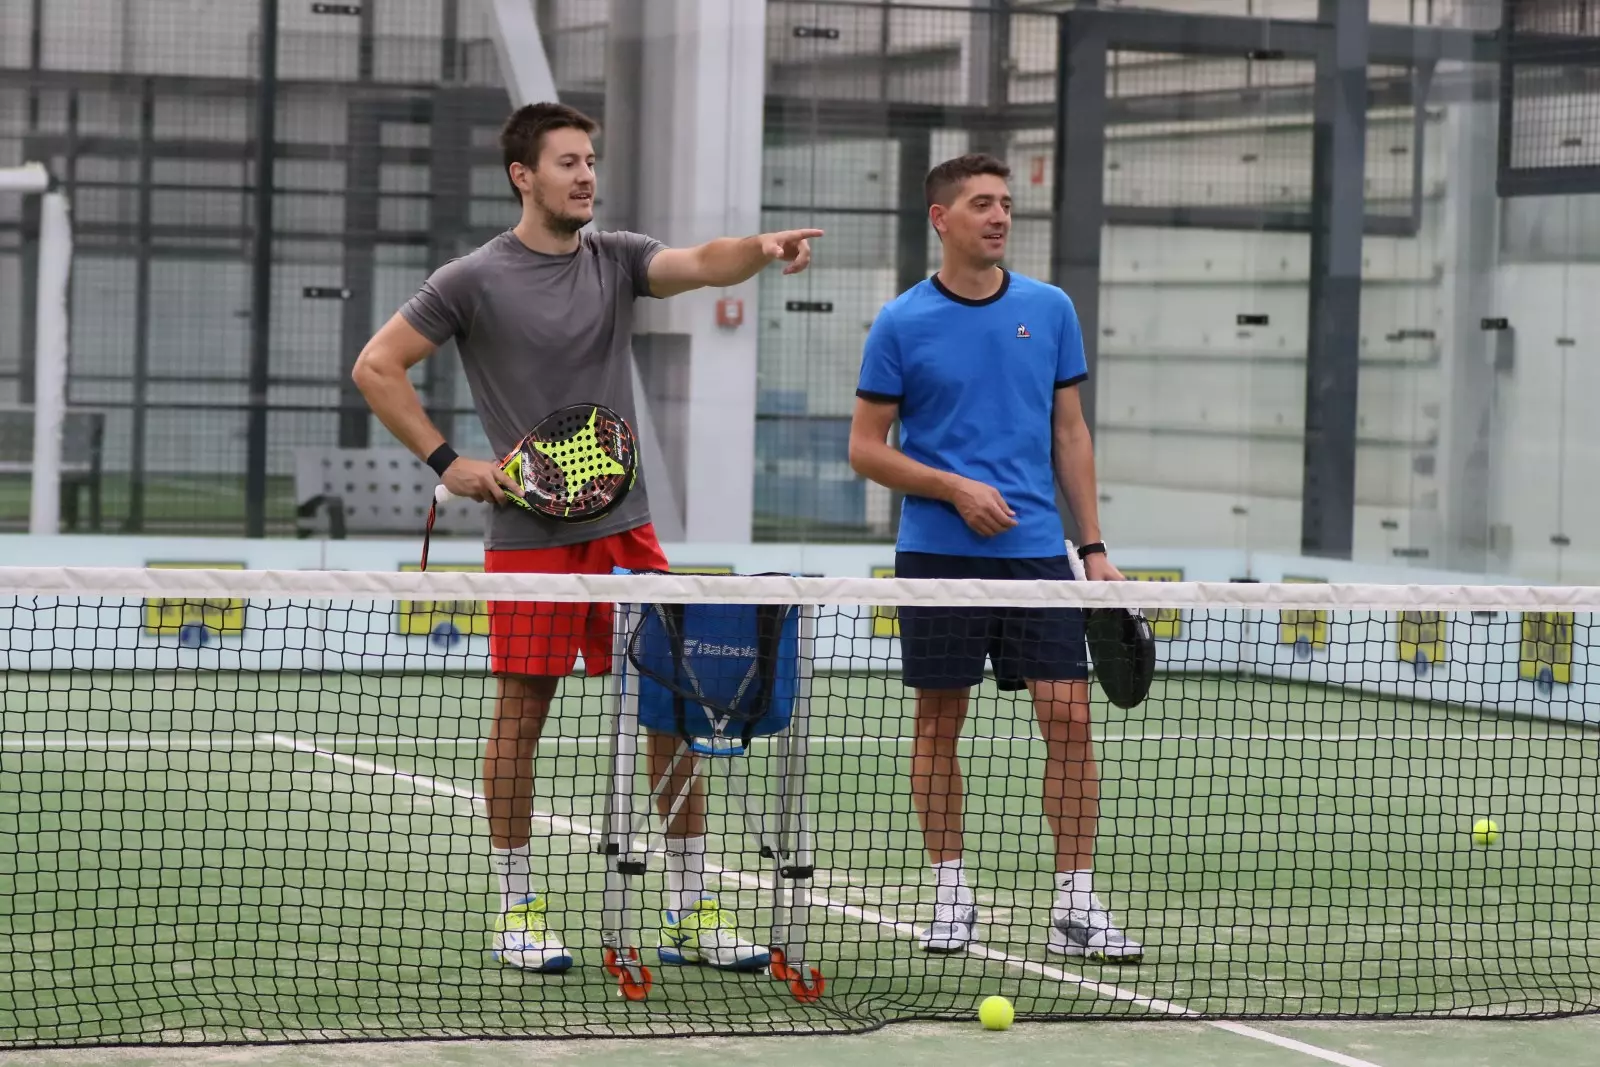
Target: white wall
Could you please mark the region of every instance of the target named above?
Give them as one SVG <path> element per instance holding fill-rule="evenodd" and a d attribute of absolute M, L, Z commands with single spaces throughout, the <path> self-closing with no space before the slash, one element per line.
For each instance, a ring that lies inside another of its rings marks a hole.
<path fill-rule="evenodd" d="M 1515 362 L 1490 381 L 1491 567 L 1533 579 L 1573 583 L 1600 580 L 1600 505 L 1591 489 L 1600 455 L 1600 430 L 1589 413 L 1600 386 L 1599 263 L 1575 261 L 1596 255 L 1585 203 L 1570 204 L 1572 248 L 1540 249 L 1547 262 L 1491 262 L 1477 303 L 1455 277 L 1480 269 L 1464 261 L 1470 241 L 1494 240 L 1500 222 L 1494 201 L 1465 210 L 1457 199 L 1475 194 L 1464 176 L 1486 162 L 1463 153 L 1492 148 L 1493 139 L 1462 137 L 1466 126 L 1493 120 L 1492 107 L 1444 109 L 1428 126 L 1424 227 L 1415 239 L 1370 237 L 1365 240 L 1356 527 L 1356 558 L 1381 563 L 1396 549 L 1428 549 L 1430 560 L 1450 559 L 1463 530 L 1448 519 L 1446 496 L 1470 487 L 1450 483 L 1451 460 L 1474 442 L 1448 436 L 1452 404 L 1470 401 L 1451 381 L 1493 356 L 1494 343 L 1476 334 L 1481 317 L 1507 316 L 1515 329 Z M 1287 235 L 1112 229 L 1104 235 L 1099 450 L 1107 527 L 1142 545 L 1203 543 L 1294 551 L 1299 539 L 1300 428 L 1303 424 L 1306 237 Z M 1236 309 L 1269 313 L 1267 328 L 1236 330 L 1231 322 Z M 1396 329 L 1435 329 L 1434 340 L 1389 340 Z"/>
<path fill-rule="evenodd" d="M 1586 416 L 1595 385 L 1600 319 L 1592 294 L 1600 291 L 1600 198 L 1520 202 L 1518 254 L 1500 255 L 1500 203 L 1493 196 L 1496 107 L 1460 103 L 1430 106 L 1423 163 L 1422 228 L 1414 238 L 1367 237 L 1364 244 L 1355 546 L 1356 559 L 1388 563 L 1396 550 L 1424 551 L 1437 566 L 1456 559 L 1541 580 L 1600 581 L 1600 538 L 1595 537 L 1590 471 L 1600 452 L 1600 429 Z M 1179 546 L 1198 543 L 1295 552 L 1299 543 L 1308 239 L 1302 235 L 1108 227 L 1103 235 L 1098 446 L 1104 525 L 1123 543 Z M 1107 145 L 1106 199 L 1116 204 L 1304 203 L 1308 191 L 1309 127 L 1293 117 L 1114 128 Z M 1372 113 L 1368 140 L 1368 212 L 1403 211 L 1412 166 L 1410 113 Z M 1123 94 L 1242 86 L 1245 64 L 1119 56 L 1113 65 L 1113 91 Z M 1012 154 L 1019 209 L 1048 210 L 1053 181 L 1049 131 L 1018 139 Z M 1479 319 L 1504 315 L 1516 326 L 1514 367 L 1494 372 L 1495 335 L 1482 333 Z M 1493 4 L 1435 4 L 1441 24 L 1493 25 Z M 1483 476 L 1470 466 L 1471 451 L 1486 444 L 1489 483 L 1486 523 L 1472 513 Z M 1020 72 L 1042 75 L 1054 68 L 1052 53 L 1014 44 Z M 1047 249 L 1029 238 L 1013 248 L 1014 266 L 1038 269 Z M 1585 101 L 1564 100 L 1548 137 L 1565 136 Z M 1257 65 L 1250 77 L 1301 81 L 1294 64 Z M 1374 4 L 1373 21 L 1408 21 L 1406 4 Z M 1268 313 L 1270 326 L 1239 329 L 1236 312 Z M 1160 8 L 1217 11 L 1215 2 L 1162 0 Z M 1254 14 L 1300 17 L 1298 10 L 1256 4 Z M 1392 338 L 1401 329 L 1435 331 L 1430 340 Z"/>

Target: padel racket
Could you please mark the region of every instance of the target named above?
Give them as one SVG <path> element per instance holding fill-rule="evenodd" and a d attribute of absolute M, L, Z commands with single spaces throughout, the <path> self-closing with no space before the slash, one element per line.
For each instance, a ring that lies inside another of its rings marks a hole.
<path fill-rule="evenodd" d="M 1152 684 L 1156 662 L 1156 648 L 1152 627 L 1140 610 L 1119 607 L 1101 608 L 1085 608 L 1086 641 L 1100 687 L 1110 703 L 1124 710 L 1132 710 L 1144 701 Z M 1074 545 L 1069 540 L 1066 547 L 1076 580 L 1087 580 L 1085 569 Z"/>
<path fill-rule="evenodd" d="M 564 407 L 547 416 L 506 455 L 499 466 L 519 487 L 518 492 L 505 492 L 508 504 L 565 524 L 596 521 L 621 504 L 637 480 L 637 442 L 631 426 L 617 413 L 604 405 L 580 404 Z M 428 540 L 440 505 L 455 497 L 442 483 L 436 487 L 426 529 L 422 565 L 426 569 Z"/>

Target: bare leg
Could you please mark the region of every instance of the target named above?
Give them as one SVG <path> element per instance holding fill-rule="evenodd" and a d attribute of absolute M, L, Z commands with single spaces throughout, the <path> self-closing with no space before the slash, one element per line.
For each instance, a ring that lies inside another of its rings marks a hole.
<path fill-rule="evenodd" d="M 1061 872 L 1092 870 L 1098 818 L 1099 778 L 1093 747 L 1087 681 L 1030 681 L 1036 715 L 1046 747 L 1043 795 L 1043 810 L 1056 841 L 1056 871 Z"/>
<path fill-rule="evenodd" d="M 691 752 L 686 752 L 673 770 L 671 779 L 661 788 L 657 798 L 657 809 L 663 819 L 667 818 L 688 780 L 693 776 L 693 784 L 676 817 L 668 824 L 665 836 L 669 838 L 702 837 L 706 832 L 706 790 L 703 778 L 694 775 L 698 758 Z M 674 756 L 683 743 L 676 735 L 650 731 L 647 742 L 650 764 L 650 779 L 653 789 L 659 784 L 671 765 Z"/>
<path fill-rule="evenodd" d="M 667 823 L 665 833 L 665 909 L 681 916 L 693 908 L 701 898 L 715 897 L 706 884 L 706 787 L 703 778 L 695 774 L 697 756 L 686 750 L 674 768 L 673 760 L 684 747 L 682 740 L 673 734 L 651 731 L 647 742 L 652 789 L 658 789 L 656 803 L 658 812 Z M 678 808 L 675 817 L 671 811 L 676 804 Z"/>
<path fill-rule="evenodd" d="M 501 676 L 492 725 L 487 743 L 483 771 L 484 790 L 492 847 L 502 850 L 520 848 L 528 843 L 531 831 L 534 754 L 560 679 L 552 677 Z"/>
<path fill-rule="evenodd" d="M 915 731 L 911 770 L 913 802 L 920 821 L 930 862 L 934 864 L 960 859 L 963 853 L 963 812 L 964 786 L 957 753 L 957 744 L 967 712 L 970 690 L 963 688 L 946 690 L 918 690 L 916 696 Z"/>

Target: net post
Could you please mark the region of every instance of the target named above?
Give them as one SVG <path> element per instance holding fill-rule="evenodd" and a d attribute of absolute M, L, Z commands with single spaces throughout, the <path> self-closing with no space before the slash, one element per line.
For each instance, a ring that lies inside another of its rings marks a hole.
<path fill-rule="evenodd" d="M 62 437 L 66 411 L 68 359 L 70 337 L 68 309 L 73 248 L 69 201 L 45 166 L 36 162 L 16 167 L 0 168 L 0 191 L 41 195 L 41 223 L 37 273 L 35 347 L 35 387 L 29 519 L 30 535 L 52 535 L 59 532 Z"/>
<path fill-rule="evenodd" d="M 60 483 L 63 436 L 67 402 L 69 334 L 68 305 L 72 249 L 69 206 L 64 192 L 50 191 L 42 197 L 35 345 L 35 411 L 29 533 L 36 536 L 58 534 L 61 508 Z"/>

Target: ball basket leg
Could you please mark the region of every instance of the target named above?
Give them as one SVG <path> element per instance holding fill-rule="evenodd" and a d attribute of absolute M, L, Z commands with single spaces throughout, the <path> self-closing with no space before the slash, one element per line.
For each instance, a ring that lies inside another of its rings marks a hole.
<path fill-rule="evenodd" d="M 626 653 L 627 636 L 637 617 L 637 605 L 619 605 L 615 615 L 613 670 L 607 686 L 612 708 L 611 751 L 612 787 L 606 811 L 606 831 L 597 849 L 605 858 L 601 938 L 605 968 L 617 980 L 621 996 L 630 1001 L 644 1001 L 648 996 L 654 980 L 639 951 L 637 930 L 633 923 L 634 909 L 633 892 L 646 870 L 645 856 L 634 852 L 633 790 L 637 757 L 638 721 L 638 681 L 629 674 Z"/>
<path fill-rule="evenodd" d="M 815 607 L 803 606 L 800 610 L 798 690 L 789 729 L 777 737 L 778 787 L 776 828 L 761 849 L 773 866 L 773 925 L 770 940 L 771 961 L 769 971 L 773 979 L 786 983 L 792 996 L 801 1003 L 817 1003 L 826 991 L 826 980 L 819 967 L 807 965 L 811 883 L 813 875 L 813 844 L 807 809 L 807 783 L 808 737 Z"/>

